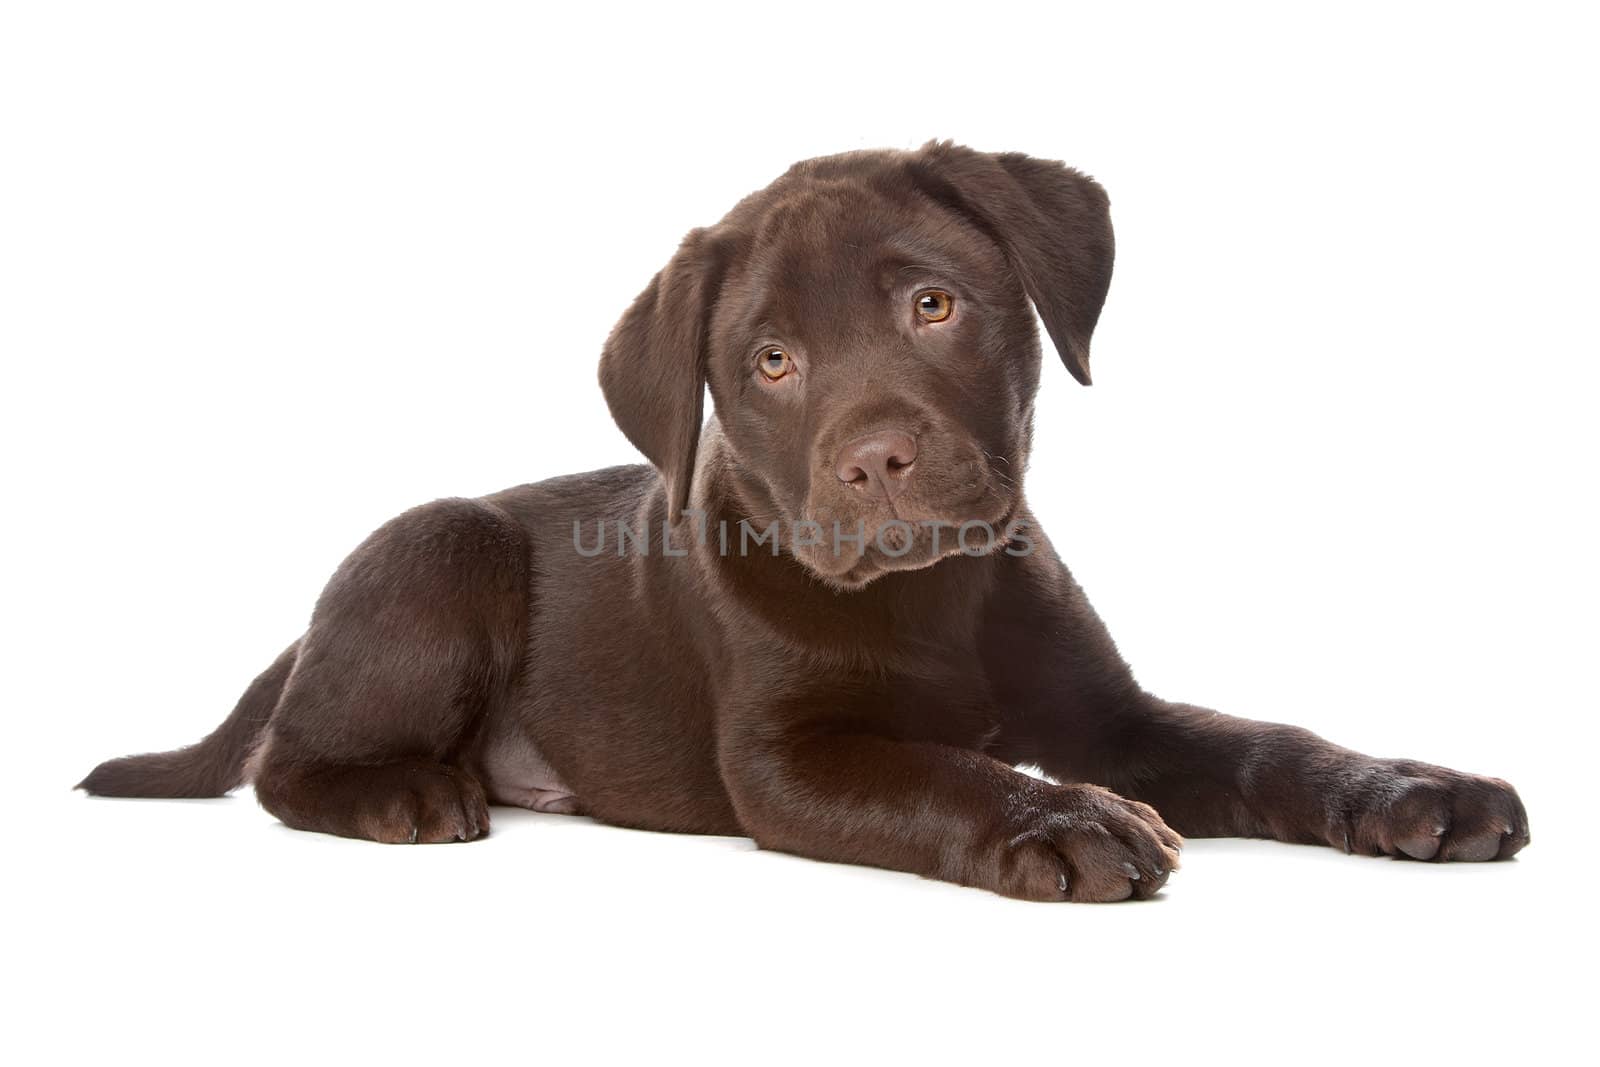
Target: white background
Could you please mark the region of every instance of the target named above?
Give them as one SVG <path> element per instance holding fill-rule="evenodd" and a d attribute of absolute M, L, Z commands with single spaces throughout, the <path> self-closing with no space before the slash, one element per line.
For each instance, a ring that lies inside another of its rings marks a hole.
<path fill-rule="evenodd" d="M 1256 8 L 747 5 L 571 15 L 567 5 L 231 4 L 78 6 L 8 4 L 0 28 L 0 348 L 4 362 L 4 647 L 7 1038 L 38 1062 L 370 1059 L 385 1051 L 435 1062 L 598 1062 L 616 1053 L 761 1063 L 799 1059 L 1002 1062 L 1482 1060 L 1563 1048 L 1591 1005 L 1595 594 L 1595 36 L 1576 8 L 1272 4 Z M 1110 189 L 1120 253 L 1087 391 L 1047 363 L 1029 497 L 1148 687 L 1248 716 L 1301 722 L 1342 743 L 1510 778 L 1529 805 L 1535 843 L 1513 864 L 1437 868 L 1263 842 L 1196 842 L 1157 902 L 1107 907 L 1027 905 L 913 878 L 758 853 L 746 841 L 643 835 L 561 817 L 497 810 L 493 837 L 472 846 L 398 849 L 286 831 L 242 794 L 214 802 L 91 801 L 68 788 L 102 757 L 180 745 L 204 735 L 303 623 L 326 575 L 371 528 L 411 504 L 633 459 L 594 382 L 603 335 L 689 227 L 709 222 L 796 159 L 864 146 L 914 147 L 932 136 L 1070 161 Z"/>

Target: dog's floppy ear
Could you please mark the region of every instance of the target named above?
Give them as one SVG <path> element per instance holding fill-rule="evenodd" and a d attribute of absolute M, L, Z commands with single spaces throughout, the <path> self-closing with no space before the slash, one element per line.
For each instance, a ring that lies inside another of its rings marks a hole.
<path fill-rule="evenodd" d="M 687 503 L 702 422 L 709 320 L 721 282 L 725 257 L 720 243 L 708 228 L 697 228 L 684 238 L 675 254 L 630 306 L 605 341 L 599 368 L 600 383 L 613 418 L 631 442 L 656 466 L 666 480 L 669 520 L 678 522 Z"/>
<path fill-rule="evenodd" d="M 1115 250 L 1107 196 L 1098 183 L 1059 162 L 1034 158 L 1020 153 L 984 153 L 948 142 L 931 141 L 912 157 L 909 165 L 914 179 L 922 190 L 972 220 L 1000 244 L 1038 311 L 1063 362 L 1080 383 L 1090 385 L 1089 344 L 1110 283 Z"/>

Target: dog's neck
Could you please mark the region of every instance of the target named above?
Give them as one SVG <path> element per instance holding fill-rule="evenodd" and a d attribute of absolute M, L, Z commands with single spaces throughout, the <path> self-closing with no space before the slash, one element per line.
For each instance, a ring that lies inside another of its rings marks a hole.
<path fill-rule="evenodd" d="M 714 413 L 702 428 L 696 460 L 689 508 L 704 514 L 713 526 L 720 519 L 736 525 L 743 520 L 761 530 L 774 521 L 783 521 L 784 512 L 766 485 L 743 465 L 727 439 Z"/>

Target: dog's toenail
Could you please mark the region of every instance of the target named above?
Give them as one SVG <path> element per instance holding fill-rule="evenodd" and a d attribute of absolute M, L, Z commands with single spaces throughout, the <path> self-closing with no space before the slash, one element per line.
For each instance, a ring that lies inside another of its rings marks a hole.
<path fill-rule="evenodd" d="M 1131 863 L 1124 862 L 1121 866 L 1123 871 L 1130 880 L 1140 880 L 1141 876 L 1136 867 Z"/>
<path fill-rule="evenodd" d="M 1068 880 L 1065 873 L 1058 874 L 1058 888 L 1064 895 L 1068 889 Z"/>

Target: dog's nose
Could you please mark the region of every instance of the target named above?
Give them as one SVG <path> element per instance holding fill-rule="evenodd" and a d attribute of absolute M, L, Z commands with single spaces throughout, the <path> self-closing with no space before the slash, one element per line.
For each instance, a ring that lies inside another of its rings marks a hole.
<path fill-rule="evenodd" d="M 907 484 L 918 450 L 915 438 L 905 432 L 891 429 L 873 432 L 854 439 L 843 446 L 837 459 L 836 474 L 840 481 L 891 502 Z"/>

